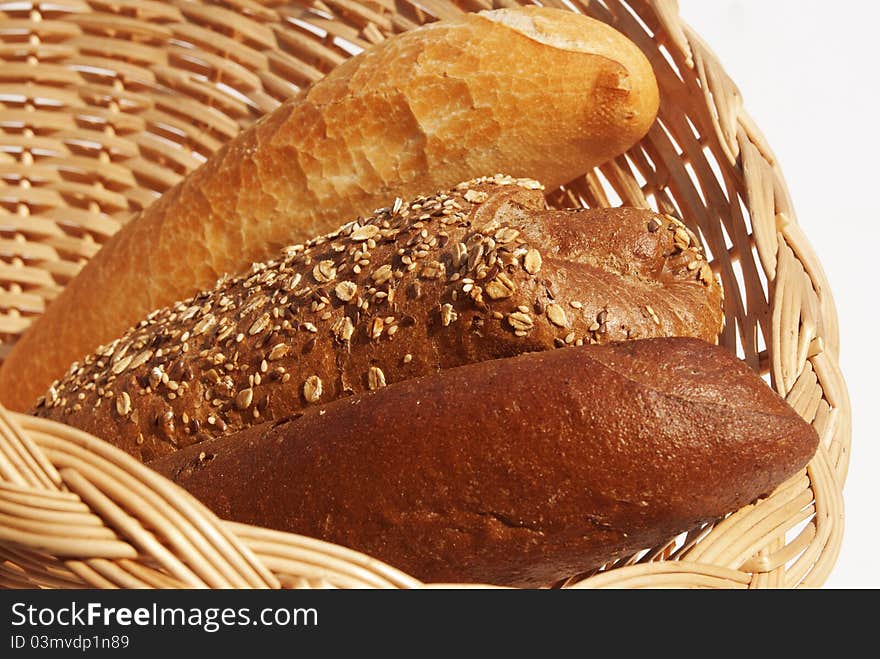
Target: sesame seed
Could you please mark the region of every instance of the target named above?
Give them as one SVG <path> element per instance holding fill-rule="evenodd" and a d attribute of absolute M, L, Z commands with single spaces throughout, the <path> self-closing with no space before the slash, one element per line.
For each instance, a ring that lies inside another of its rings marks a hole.
<path fill-rule="evenodd" d="M 410 363 L 412 360 L 412 355 L 408 353 L 403 357 L 403 363 L 406 364 Z"/>

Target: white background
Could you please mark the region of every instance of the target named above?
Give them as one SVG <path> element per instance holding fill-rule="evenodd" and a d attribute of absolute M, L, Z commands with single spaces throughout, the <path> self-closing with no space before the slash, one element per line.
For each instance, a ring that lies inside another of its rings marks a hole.
<path fill-rule="evenodd" d="M 811 0 L 680 0 L 681 15 L 711 46 L 743 94 L 745 107 L 761 128 L 777 156 L 788 183 L 801 224 L 825 267 L 838 306 L 841 330 L 841 363 L 850 391 L 854 414 L 851 466 L 845 490 L 847 524 L 842 553 L 826 587 L 847 588 L 880 588 L 880 566 L 875 554 L 880 540 L 880 452 L 877 434 L 880 423 L 880 402 L 874 398 L 880 384 L 879 336 L 880 304 L 880 137 L 880 59 L 878 55 L 880 4 L 872 0 L 837 0 L 833 3 Z"/>

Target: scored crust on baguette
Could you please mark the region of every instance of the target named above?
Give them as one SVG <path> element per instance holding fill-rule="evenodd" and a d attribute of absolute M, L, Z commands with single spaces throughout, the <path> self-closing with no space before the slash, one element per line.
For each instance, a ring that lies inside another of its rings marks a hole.
<path fill-rule="evenodd" d="M 170 455 L 149 465 L 187 489 L 222 518 L 299 533 L 355 548 L 429 582 L 469 581 L 518 586 L 546 586 L 672 539 L 677 535 L 736 510 L 769 493 L 805 466 L 819 444 L 816 431 L 741 361 L 722 348 L 692 339 L 668 338 L 549 351 L 464 366 L 307 410 L 282 423 L 259 426 Z"/>
<path fill-rule="evenodd" d="M 254 265 L 248 274 L 219 281 L 215 288 L 153 313 L 121 337 L 75 365 L 38 402 L 35 413 L 85 430 L 145 460 L 238 428 L 286 416 L 307 406 L 467 363 L 564 346 L 655 336 L 692 336 L 715 342 L 723 324 L 721 289 L 693 234 L 674 218 L 634 208 L 569 211 L 547 210 L 539 182 L 498 176 L 460 184 L 455 189 L 382 208 L 372 217 L 347 224 L 334 233 L 285 250 L 278 260 Z"/>
<path fill-rule="evenodd" d="M 121 334 L 149 312 L 210 287 L 221 275 L 242 273 L 252 263 L 273 258 L 282 247 L 332 231 L 344 220 L 367 214 L 396 196 L 408 198 L 452 187 L 461 181 L 500 171 L 539 179 L 550 187 L 568 182 L 626 150 L 646 134 L 655 118 L 659 101 L 656 81 L 647 58 L 625 36 L 585 16 L 556 9 L 524 8 L 484 14 L 466 13 L 388 38 L 335 68 L 328 75 L 231 140 L 201 166 L 132 219 L 86 265 L 11 349 L 0 372 L 0 399 L 11 409 L 26 410 L 68 366 Z M 554 47 L 549 36 L 556 31 L 567 44 L 582 34 L 578 49 Z M 518 14 L 533 28 L 506 25 Z M 590 39 L 596 39 L 596 53 L 590 52 Z"/>

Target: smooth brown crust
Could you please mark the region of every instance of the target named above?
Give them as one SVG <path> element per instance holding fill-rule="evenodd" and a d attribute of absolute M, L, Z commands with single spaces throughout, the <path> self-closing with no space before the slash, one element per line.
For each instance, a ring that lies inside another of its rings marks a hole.
<path fill-rule="evenodd" d="M 395 36 L 348 61 L 234 139 L 200 167 L 127 224 L 97 254 L 12 349 L 0 371 L 0 399 L 11 409 L 26 410 L 71 363 L 117 337 L 151 311 L 210 287 L 221 275 L 241 273 L 252 263 L 273 258 L 282 247 L 332 231 L 348 219 L 367 214 L 396 196 L 408 198 L 452 187 L 460 181 L 498 172 L 539 178 L 551 187 L 567 182 L 626 150 L 647 132 L 658 110 L 657 86 L 648 60 L 632 42 L 602 23 L 571 12 L 537 7 L 503 11 L 529 18 L 545 36 L 556 30 L 575 46 L 559 48 L 481 15 L 467 14 Z"/>
<path fill-rule="evenodd" d="M 722 349 L 695 339 L 654 339 L 545 352 L 465 366 L 306 410 L 291 421 L 257 427 L 167 456 L 150 465 L 191 492 L 223 518 L 305 534 L 359 549 L 429 582 L 479 582 L 523 586 L 543 586 L 666 541 L 680 533 L 727 514 L 767 494 L 806 465 L 819 444 L 815 431 L 740 361 Z"/>
<path fill-rule="evenodd" d="M 368 220 L 348 224 L 338 232 L 286 250 L 280 260 L 254 266 L 247 276 L 221 280 L 214 289 L 156 312 L 120 338 L 74 366 L 37 404 L 35 414 L 78 427 L 146 460 L 208 438 L 288 415 L 307 406 L 468 363 L 565 346 L 655 336 L 693 336 L 715 342 L 723 321 L 720 287 L 692 234 L 679 221 L 644 210 L 546 211 L 539 183 L 500 176 L 461 184 L 454 190 L 383 209 Z"/>

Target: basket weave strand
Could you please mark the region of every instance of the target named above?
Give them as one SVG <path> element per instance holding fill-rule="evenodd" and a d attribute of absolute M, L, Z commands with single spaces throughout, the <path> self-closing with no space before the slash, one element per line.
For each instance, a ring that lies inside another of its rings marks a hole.
<path fill-rule="evenodd" d="M 395 33 L 459 13 L 518 3 L 477 0 L 334 0 L 254 2 L 247 0 L 63 0 L 0 2 L 0 359 L 86 261 L 125 223 L 235 134 L 355 53 Z M 849 460 L 851 421 L 847 391 L 838 364 L 839 338 L 835 306 L 823 270 L 799 226 L 777 161 L 716 56 L 680 17 L 674 0 L 545 1 L 541 4 L 587 13 L 620 29 L 646 53 L 655 68 L 662 98 L 659 119 L 646 138 L 626 154 L 547 196 L 553 206 L 631 205 L 649 207 L 681 217 L 701 239 L 726 290 L 723 342 L 770 382 L 819 433 L 822 445 L 809 467 L 765 499 L 666 544 L 620 560 L 597 573 L 573 576 L 565 587 L 683 587 L 766 588 L 822 585 L 833 567 L 843 534 L 843 487 Z M 424 584 L 365 555 L 309 538 L 221 521 L 186 493 L 111 446 L 73 429 L 1 410 L 0 415 L 0 585 L 7 587 L 418 587 Z"/>

